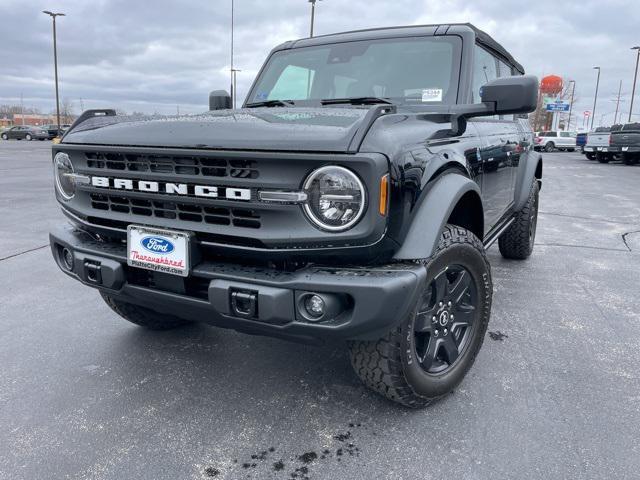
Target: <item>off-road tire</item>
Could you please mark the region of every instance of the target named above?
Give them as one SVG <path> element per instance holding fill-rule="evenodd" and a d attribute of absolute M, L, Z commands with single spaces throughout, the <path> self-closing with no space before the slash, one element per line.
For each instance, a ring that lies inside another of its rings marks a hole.
<path fill-rule="evenodd" d="M 548 142 L 545 146 L 544 148 L 545 152 L 549 153 L 554 151 L 555 150 L 555 146 L 554 142 Z"/>
<path fill-rule="evenodd" d="M 499 250 L 504 258 L 511 259 L 523 260 L 529 257 L 533 251 L 537 226 L 537 221 L 539 198 L 539 185 L 537 180 L 533 181 L 527 201 L 521 210 L 516 213 L 514 221 L 504 233 L 499 237 Z"/>
<path fill-rule="evenodd" d="M 397 403 L 412 408 L 422 408 L 447 395 L 460 383 L 473 364 L 483 342 L 490 316 L 493 286 L 492 286 L 490 266 L 482 243 L 472 232 L 454 225 L 446 225 L 437 248 L 431 257 L 420 261 L 427 269 L 426 289 L 434 277 L 444 266 L 465 263 L 477 287 L 477 303 L 474 322 L 466 348 L 460 354 L 459 359 L 440 375 L 429 374 L 420 367 L 415 349 L 414 324 L 418 308 L 422 298 L 418 299 L 407 318 L 402 319 L 399 325 L 391 330 L 378 340 L 370 341 L 350 340 L 349 345 L 351 363 L 357 375 L 368 388 Z"/>
<path fill-rule="evenodd" d="M 152 330 L 167 330 L 177 328 L 192 323 L 174 316 L 158 313 L 150 309 L 118 300 L 111 296 L 101 291 L 100 294 L 107 305 L 116 313 L 125 319 L 139 326 Z"/>

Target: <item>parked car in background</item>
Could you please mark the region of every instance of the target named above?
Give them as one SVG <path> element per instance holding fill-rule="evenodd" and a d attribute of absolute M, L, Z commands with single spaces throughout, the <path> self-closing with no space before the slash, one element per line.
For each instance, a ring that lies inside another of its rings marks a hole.
<path fill-rule="evenodd" d="M 3 140 L 7 140 L 12 139 L 21 140 L 23 139 L 31 141 L 36 139 L 41 140 L 45 140 L 49 138 L 49 134 L 48 131 L 38 127 L 27 125 L 22 125 L 18 126 L 15 126 L 4 132 L 0 135 Z"/>
<path fill-rule="evenodd" d="M 59 130 L 57 124 L 45 124 L 47 125 L 42 125 L 41 128 L 47 131 L 49 136 L 49 139 L 52 139 L 56 137 L 61 136 L 64 132 L 63 126 L 61 125 Z"/>
<path fill-rule="evenodd" d="M 626 124 L 616 130 L 611 132 L 609 151 L 611 155 L 619 155 L 623 163 L 627 165 L 632 165 L 640 162 L 640 122 Z"/>
<path fill-rule="evenodd" d="M 611 127 L 597 127 L 594 131 L 587 134 L 587 140 L 584 149 L 584 153 L 589 160 L 595 160 L 596 158 L 602 163 L 606 163 L 612 158 L 610 155 L 608 150 L 610 138 Z"/>
<path fill-rule="evenodd" d="M 580 152 L 584 154 L 584 148 L 586 144 L 587 138 L 587 132 L 580 132 L 582 133 L 577 133 L 576 138 L 576 146 L 580 151 Z"/>
<path fill-rule="evenodd" d="M 534 150 L 543 150 L 549 152 L 556 150 L 575 151 L 576 147 L 576 132 L 552 131 L 546 132 L 538 132 L 538 133 L 534 140 Z"/>

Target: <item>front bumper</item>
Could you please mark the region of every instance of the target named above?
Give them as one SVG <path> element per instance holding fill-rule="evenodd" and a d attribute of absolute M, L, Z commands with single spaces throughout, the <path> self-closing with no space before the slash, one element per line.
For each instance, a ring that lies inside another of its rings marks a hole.
<path fill-rule="evenodd" d="M 54 258 L 61 270 L 84 284 L 102 290 L 115 298 L 179 317 L 246 332 L 280 337 L 316 344 L 330 338 L 355 339 L 376 339 L 395 326 L 408 315 L 423 291 L 427 273 L 424 266 L 411 263 L 362 268 L 354 267 L 309 267 L 293 272 L 202 261 L 195 265 L 188 279 L 153 273 L 127 266 L 125 243 L 106 243 L 95 239 L 88 233 L 72 227 L 58 229 L 50 233 L 50 242 Z M 302 313 L 301 299 L 311 293 L 317 293 L 336 300 L 330 315 L 317 322 L 306 319 Z M 234 292 L 247 292 L 254 296 L 256 304 L 252 318 L 235 314 L 232 299 Z M 66 268 L 61 252 L 65 248 L 73 253 L 72 269 Z"/>

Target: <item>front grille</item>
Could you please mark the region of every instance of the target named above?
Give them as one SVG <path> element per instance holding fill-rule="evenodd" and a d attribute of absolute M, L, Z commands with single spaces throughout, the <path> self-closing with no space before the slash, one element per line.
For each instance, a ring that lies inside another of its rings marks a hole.
<path fill-rule="evenodd" d="M 92 168 L 139 172 L 163 173 L 181 175 L 200 175 L 206 177 L 220 177 L 252 179 L 259 179 L 259 172 L 256 166 L 256 162 L 251 160 L 224 159 L 184 155 L 185 156 L 172 155 L 129 153 L 97 152 L 84 152 L 87 160 L 87 167 Z"/>
<path fill-rule="evenodd" d="M 151 217 L 182 220 L 183 221 L 228 226 L 257 229 L 261 227 L 260 215 L 255 210 L 239 208 L 230 208 L 214 206 L 203 206 L 195 204 L 190 204 L 142 199 L 100 193 L 90 193 L 91 207 L 97 210 L 107 211 Z"/>

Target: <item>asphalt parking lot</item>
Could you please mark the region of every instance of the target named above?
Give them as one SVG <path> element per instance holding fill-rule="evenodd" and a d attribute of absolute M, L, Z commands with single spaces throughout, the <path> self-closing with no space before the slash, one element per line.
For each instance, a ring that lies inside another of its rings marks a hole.
<path fill-rule="evenodd" d="M 486 341 L 473 369 L 456 392 L 425 411 L 409 411 L 366 391 L 353 373 L 342 345 L 311 347 L 202 326 L 162 333 L 146 332 L 115 316 L 94 292 L 59 273 L 48 250 L 47 229 L 63 220 L 52 194 L 49 142 L 0 142 L 0 466 L 0 479 L 68 478 L 73 479 L 248 479 L 377 479 L 638 478 L 640 456 L 640 166 L 592 163 L 577 153 L 546 153 L 537 244 L 533 256 L 526 263 L 502 260 L 496 246 L 490 249 L 495 287 L 493 312 Z"/>

